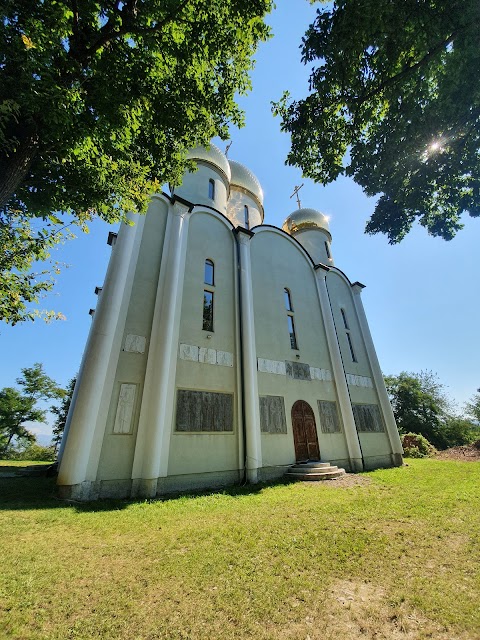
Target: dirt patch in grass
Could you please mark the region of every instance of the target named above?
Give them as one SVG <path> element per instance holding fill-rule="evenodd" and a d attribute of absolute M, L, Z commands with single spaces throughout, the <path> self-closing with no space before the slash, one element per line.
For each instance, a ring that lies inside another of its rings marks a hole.
<path fill-rule="evenodd" d="M 407 606 L 403 603 L 397 604 L 389 600 L 388 595 L 382 587 L 370 583 L 342 580 L 333 582 L 329 590 L 326 603 L 330 630 L 334 622 L 335 634 L 321 634 L 326 639 L 342 636 L 348 638 L 361 638 L 379 640 L 390 640 L 394 639 L 411 640 L 433 637 L 437 640 L 451 640 L 452 632 Z M 311 640 L 318 636 L 312 635 Z M 455 638 L 467 637 L 462 635 Z"/>

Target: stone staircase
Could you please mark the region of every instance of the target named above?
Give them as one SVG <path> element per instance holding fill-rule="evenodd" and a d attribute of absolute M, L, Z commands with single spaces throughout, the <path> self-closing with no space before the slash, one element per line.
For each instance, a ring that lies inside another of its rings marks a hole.
<path fill-rule="evenodd" d="M 286 477 L 291 479 L 309 481 L 316 481 L 336 479 L 345 475 L 345 470 L 336 466 L 332 466 L 329 462 L 303 462 L 290 466 L 286 473 Z"/>

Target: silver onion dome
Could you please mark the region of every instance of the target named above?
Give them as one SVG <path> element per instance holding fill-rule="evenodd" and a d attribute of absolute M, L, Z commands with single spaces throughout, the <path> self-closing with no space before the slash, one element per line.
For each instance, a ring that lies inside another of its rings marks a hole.
<path fill-rule="evenodd" d="M 259 203 L 263 208 L 263 190 L 258 179 L 256 177 L 246 166 L 236 161 L 230 160 L 229 162 L 231 170 L 231 187 L 235 188 L 236 187 L 249 192 Z"/>

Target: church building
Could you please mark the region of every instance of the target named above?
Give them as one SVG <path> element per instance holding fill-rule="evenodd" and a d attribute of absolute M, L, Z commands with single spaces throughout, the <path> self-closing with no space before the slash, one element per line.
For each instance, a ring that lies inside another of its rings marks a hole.
<path fill-rule="evenodd" d="M 327 461 L 353 472 L 402 464 L 401 444 L 361 300 L 362 284 L 352 281 L 334 265 L 328 219 L 318 210 L 301 208 L 289 215 L 281 229 L 264 223 L 263 194 L 260 183 L 248 168 L 229 159 L 213 145 L 189 152 L 198 169 L 185 174 L 182 185 L 169 194 L 153 195 L 146 216 L 135 216 L 107 239 L 113 250 L 103 286 L 97 289 L 98 301 L 73 396 L 60 454 L 58 484 L 62 496 L 86 501 L 103 497 L 151 497 L 181 490 L 218 487 L 247 481 L 251 483 L 281 477 L 292 464 L 302 461 Z"/>

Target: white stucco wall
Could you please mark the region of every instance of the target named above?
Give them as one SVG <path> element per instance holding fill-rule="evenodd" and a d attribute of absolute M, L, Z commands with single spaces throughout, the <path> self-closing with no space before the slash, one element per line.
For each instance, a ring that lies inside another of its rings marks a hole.
<path fill-rule="evenodd" d="M 293 404 L 300 399 L 309 403 L 315 415 L 321 458 L 325 460 L 342 460 L 348 458 L 344 433 L 326 434 L 321 432 L 317 400 L 337 401 L 335 387 L 332 379 L 330 358 L 320 308 L 313 266 L 299 246 L 285 235 L 273 229 L 266 228 L 256 232 L 252 242 L 252 254 L 253 288 L 256 323 L 255 323 L 258 357 L 280 362 L 291 361 L 304 363 L 328 374 L 312 380 L 298 380 L 276 373 L 258 372 L 259 395 L 278 395 L 284 397 L 287 426 L 287 434 L 262 434 L 263 465 L 292 464 L 295 460 L 291 415 Z M 284 296 L 284 287 L 290 290 L 293 308 L 298 350 L 292 349 L 290 345 Z"/>
<path fill-rule="evenodd" d="M 197 171 L 193 172 L 188 172 L 184 175 L 182 184 L 174 189 L 175 194 L 195 204 L 202 204 L 207 205 L 219 211 L 225 216 L 227 212 L 227 204 L 229 185 L 226 178 L 222 172 L 214 167 L 214 165 L 197 160 Z M 209 199 L 209 180 L 213 178 L 215 185 L 215 199 Z"/>
<path fill-rule="evenodd" d="M 175 431 L 175 414 L 172 418 L 172 432 L 168 470 L 169 475 L 210 472 L 237 469 L 244 464 L 240 462 L 241 436 L 238 426 L 240 409 L 238 388 L 238 340 L 236 262 L 236 250 L 235 241 L 230 225 L 221 217 L 209 212 L 193 213 L 190 221 L 179 339 L 179 345 L 188 345 L 194 349 L 181 349 L 177 363 L 176 388 L 234 394 L 234 428 L 232 432 L 218 433 L 188 433 Z M 203 331 L 203 295 L 204 287 L 214 292 L 214 332 Z M 206 258 L 214 262 L 214 287 L 204 286 L 204 266 Z M 195 347 L 206 349 L 216 353 L 216 358 L 205 356 L 206 362 L 198 361 Z M 216 364 L 207 362 L 215 360 Z M 233 366 L 229 366 L 231 358 Z"/>
<path fill-rule="evenodd" d="M 331 250 L 330 235 L 322 230 L 320 229 L 310 229 L 298 231 L 294 235 L 295 239 L 304 247 L 311 257 L 315 264 L 324 264 L 328 266 L 334 266 L 333 258 L 328 255 L 325 244 L 327 243 L 330 251 L 330 256 L 332 256 Z"/>
<path fill-rule="evenodd" d="M 101 449 L 97 480 L 128 479 L 131 475 L 138 419 L 140 408 L 151 327 L 167 217 L 167 203 L 161 198 L 154 198 L 149 207 L 145 222 L 127 315 L 120 354 L 118 360 L 113 390 L 104 432 L 98 445 Z M 114 434 L 113 430 L 121 383 L 132 383 L 137 385 L 132 430 L 131 434 Z M 145 337 L 145 350 L 144 354 L 125 351 L 125 342 L 127 335 L 135 335 Z"/>

